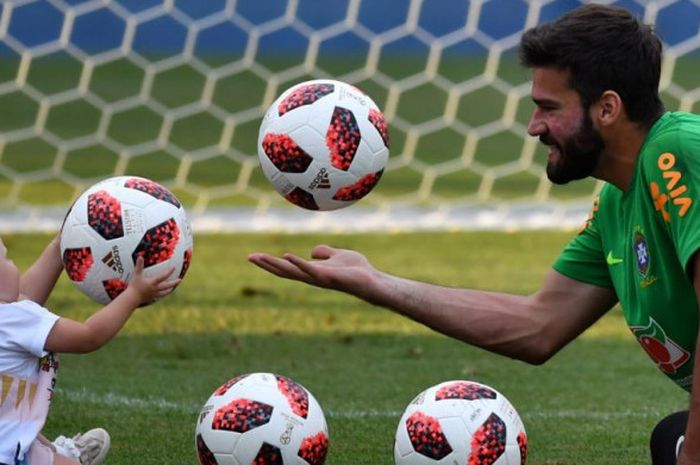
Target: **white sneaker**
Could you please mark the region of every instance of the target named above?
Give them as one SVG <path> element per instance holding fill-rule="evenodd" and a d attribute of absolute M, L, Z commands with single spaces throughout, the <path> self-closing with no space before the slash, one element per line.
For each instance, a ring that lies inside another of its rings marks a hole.
<path fill-rule="evenodd" d="M 103 462 L 110 448 L 110 437 L 106 430 L 100 428 L 96 428 L 90 430 L 83 434 L 79 433 L 72 438 L 67 438 L 59 435 L 53 443 L 59 454 L 76 459 L 83 465 L 98 465 Z"/>

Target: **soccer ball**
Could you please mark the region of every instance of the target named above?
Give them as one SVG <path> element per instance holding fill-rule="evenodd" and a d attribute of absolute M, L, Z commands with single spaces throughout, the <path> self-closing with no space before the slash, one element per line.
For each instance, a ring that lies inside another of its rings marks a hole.
<path fill-rule="evenodd" d="M 90 187 L 79 196 L 66 215 L 60 233 L 60 250 L 66 273 L 71 281 L 83 292 L 98 303 L 105 304 L 117 297 L 126 288 L 138 256 L 144 256 L 144 274 L 148 276 L 158 274 L 172 266 L 177 266 L 171 278 L 184 276 L 189 266 L 193 248 L 192 230 L 183 206 L 171 192 L 156 182 L 136 176 L 120 176 L 106 179 Z"/>
<path fill-rule="evenodd" d="M 456 380 L 444 382 L 429 388 L 421 393 L 408 405 L 397 428 L 394 452 L 395 465 L 454 465 L 525 465 L 527 452 L 527 438 L 523 423 L 515 409 L 503 395 L 491 387 L 471 381 Z"/>
<path fill-rule="evenodd" d="M 279 193 L 292 203 L 309 210 L 333 210 L 348 206 L 368 194 L 379 181 L 388 160 L 389 137 L 387 124 L 381 112 L 371 98 L 355 87 L 340 81 L 320 79 L 300 83 L 283 92 L 267 111 L 260 128 L 257 147 L 263 173 Z"/>
<path fill-rule="evenodd" d="M 321 465 L 325 462 L 329 441 L 328 428 L 320 405 L 307 389 L 288 377 L 269 373 L 253 373 L 238 376 L 226 382 L 213 393 L 201 409 L 196 423 L 195 442 L 200 465 Z"/>

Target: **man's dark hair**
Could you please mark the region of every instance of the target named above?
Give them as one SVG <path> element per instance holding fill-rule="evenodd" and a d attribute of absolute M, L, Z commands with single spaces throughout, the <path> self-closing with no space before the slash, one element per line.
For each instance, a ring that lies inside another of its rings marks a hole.
<path fill-rule="evenodd" d="M 519 51 L 521 64 L 527 67 L 552 67 L 570 71 L 569 86 L 579 93 L 585 110 L 607 90 L 615 91 L 620 95 L 628 116 L 631 120 L 649 127 L 664 110 L 658 91 L 661 66 L 662 44 L 652 27 L 643 23 L 629 11 L 618 7 L 593 4 L 587 4 L 565 14 L 555 21 L 537 26 L 526 31 L 522 37 Z"/>

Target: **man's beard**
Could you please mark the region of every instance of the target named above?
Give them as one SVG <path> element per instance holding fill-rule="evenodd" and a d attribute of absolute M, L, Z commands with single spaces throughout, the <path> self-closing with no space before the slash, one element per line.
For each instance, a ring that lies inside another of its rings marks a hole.
<path fill-rule="evenodd" d="M 592 122 L 589 116 L 584 115 L 579 131 L 565 140 L 563 144 L 558 144 L 555 140 L 545 136 L 539 139 L 546 145 L 553 145 L 559 150 L 559 158 L 557 162 L 548 161 L 546 171 L 549 180 L 555 184 L 565 184 L 573 180 L 583 179 L 593 174 L 605 145 L 600 133 L 593 128 Z"/>

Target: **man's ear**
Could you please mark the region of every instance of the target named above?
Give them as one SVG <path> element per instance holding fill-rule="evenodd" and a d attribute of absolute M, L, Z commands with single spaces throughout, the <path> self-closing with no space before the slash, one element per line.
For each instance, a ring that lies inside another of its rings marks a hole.
<path fill-rule="evenodd" d="M 624 113 L 623 104 L 621 98 L 617 92 L 610 90 L 606 90 L 592 107 L 593 111 L 592 118 L 597 120 L 599 126 L 603 127 L 613 125 Z"/>

